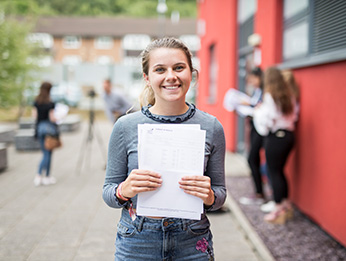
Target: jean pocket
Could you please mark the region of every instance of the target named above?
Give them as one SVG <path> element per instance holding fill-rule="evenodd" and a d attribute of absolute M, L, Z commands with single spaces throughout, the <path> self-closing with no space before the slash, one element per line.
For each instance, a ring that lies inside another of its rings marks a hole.
<path fill-rule="evenodd" d="M 125 237 L 131 237 L 136 234 L 136 229 L 133 225 L 123 222 L 119 222 L 119 223 L 117 227 L 117 232 L 120 236 Z"/>
<path fill-rule="evenodd" d="M 205 234 L 209 231 L 210 227 L 209 219 L 205 218 L 201 220 L 194 223 L 193 223 L 187 227 L 188 232 L 189 232 L 194 235 L 201 235 Z"/>

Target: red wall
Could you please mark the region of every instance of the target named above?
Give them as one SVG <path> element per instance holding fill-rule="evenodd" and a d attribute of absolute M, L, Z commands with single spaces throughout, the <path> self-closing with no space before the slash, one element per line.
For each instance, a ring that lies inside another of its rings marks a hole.
<path fill-rule="evenodd" d="M 289 159 L 287 169 L 291 200 L 306 214 L 343 245 L 346 246 L 346 108 L 346 61 L 313 66 L 293 70 L 301 91 L 301 106 L 300 117 L 296 132 L 296 145 Z M 199 17 L 206 21 L 206 35 L 202 37 L 202 47 L 200 52 L 201 66 L 200 84 L 197 101 L 198 107 L 218 117 L 224 126 L 228 150 L 235 151 L 236 127 L 234 115 L 225 111 L 222 105 L 224 94 L 229 88 L 237 86 L 237 24 L 236 20 L 237 0 L 204 0 L 199 3 Z M 260 46 L 262 53 L 262 69 L 281 63 L 282 51 L 282 0 L 258 0 L 255 20 L 254 31 L 262 36 L 262 42 Z M 217 104 L 213 105 L 207 103 L 208 85 L 208 48 L 211 43 L 216 43 L 218 47 L 219 73 L 218 78 L 218 93 Z"/>
<path fill-rule="evenodd" d="M 236 87 L 237 68 L 236 67 L 237 61 L 236 50 L 237 36 L 236 25 L 236 15 L 237 11 L 236 1 L 222 0 L 209 0 L 199 4 L 199 17 L 206 21 L 206 34 L 201 37 L 201 49 L 198 55 L 201 61 L 201 65 L 197 101 L 198 108 L 216 116 L 222 124 L 224 128 L 226 139 L 226 145 L 228 150 L 235 151 L 235 133 L 236 129 L 235 122 L 235 114 L 226 111 L 223 107 L 223 99 L 226 92 L 229 88 Z M 208 104 L 208 97 L 209 71 L 209 48 L 212 43 L 216 45 L 218 65 L 217 88 L 217 100 L 215 104 Z"/>
<path fill-rule="evenodd" d="M 291 186 L 291 195 L 294 202 L 300 209 L 345 246 L 346 246 L 346 124 L 346 61 L 341 62 L 293 70 L 300 86 L 301 94 L 301 106 L 300 117 L 297 130 L 297 138 L 295 152 L 291 157 L 289 167 L 289 182 Z"/>
<path fill-rule="evenodd" d="M 254 33 L 261 35 L 262 42 L 260 46 L 262 55 L 262 60 L 261 67 L 264 69 L 271 65 L 276 64 L 281 62 L 282 52 L 282 0 L 257 0 L 257 11 L 255 15 L 254 28 Z"/>
<path fill-rule="evenodd" d="M 294 70 L 294 74 L 300 86 L 301 92 L 301 107 L 296 146 L 287 168 L 292 201 L 306 214 L 342 243 L 346 246 L 346 161 L 346 140 L 346 104 L 345 100 L 346 94 L 346 62 L 341 62 L 305 68 Z M 262 68 L 281 63 L 282 55 L 282 0 L 258 0 L 257 12 L 255 18 L 255 33 L 261 34 L 262 40 L 261 46 L 262 54 Z"/>

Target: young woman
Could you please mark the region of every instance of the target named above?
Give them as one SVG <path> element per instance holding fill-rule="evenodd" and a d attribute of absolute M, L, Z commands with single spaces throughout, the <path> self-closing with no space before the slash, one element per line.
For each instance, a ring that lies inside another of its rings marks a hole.
<path fill-rule="evenodd" d="M 39 140 L 42 153 L 43 153 L 43 157 L 39 165 L 38 172 L 34 180 L 34 186 L 56 184 L 56 179 L 50 175 L 51 160 L 52 156 L 52 151 L 47 150 L 44 145 L 45 136 L 48 134 L 54 135 L 58 134 L 57 126 L 55 123 L 54 111 L 55 105 L 50 98 L 50 91 L 52 87 L 52 84 L 48 82 L 43 82 L 41 85 L 39 94 L 36 98 L 34 103 L 34 107 L 33 114 L 36 119 L 36 135 Z M 45 173 L 45 177 L 42 177 L 44 171 Z"/>
<path fill-rule="evenodd" d="M 294 76 L 291 70 L 285 70 L 283 72 L 282 70 L 282 75 L 285 82 L 291 91 L 294 96 L 296 100 L 295 110 L 296 114 L 299 113 L 300 108 L 299 101 L 300 97 L 300 93 L 299 88 L 297 84 Z M 261 206 L 261 211 L 267 213 L 268 213 L 274 210 L 275 208 L 275 203 L 272 199 Z"/>
<path fill-rule="evenodd" d="M 224 204 L 226 194 L 224 170 L 225 142 L 223 128 L 219 121 L 214 117 L 197 109 L 194 105 L 185 101 L 186 94 L 191 84 L 193 69 L 190 50 L 180 41 L 174 38 L 164 38 L 153 41 L 142 53 L 142 69 L 146 85 L 141 97 L 142 110 L 125 116 L 124 116 L 115 123 L 109 144 L 108 160 L 103 193 L 104 201 L 112 208 L 122 208 L 122 214 L 117 231 L 115 260 L 149 260 L 214 260 L 212 236 L 209 228 L 210 224 L 204 212 L 199 220 L 194 220 L 162 217 L 158 218 L 139 216 L 135 214 L 137 194 L 147 191 L 153 191 L 160 187 L 163 181 L 160 174 L 150 170 L 138 169 L 138 158 L 137 149 L 138 143 L 137 126 L 144 123 L 161 124 L 169 123 L 178 124 L 199 124 L 201 129 L 206 131 L 204 172 L 204 176 L 186 176 L 180 180 L 179 184 L 169 184 L 173 186 L 178 186 L 188 194 L 201 198 L 204 204 L 204 210 L 217 210 Z"/>
<path fill-rule="evenodd" d="M 260 205 L 265 203 L 265 196 L 263 191 L 263 187 L 262 176 L 260 166 L 260 151 L 263 145 L 263 138 L 256 130 L 254 126 L 252 117 L 251 116 L 249 121 L 250 127 L 250 149 L 248 157 L 248 161 L 254 186 L 255 191 L 255 195 L 248 197 L 241 197 L 239 200 L 240 203 L 244 205 Z M 263 73 L 260 67 L 254 67 L 251 71 L 247 77 L 247 86 L 252 89 L 252 94 L 251 99 L 249 104 L 244 104 L 254 107 L 258 105 L 262 100 L 263 78 Z"/>
<path fill-rule="evenodd" d="M 297 119 L 298 109 L 295 96 L 288 85 L 284 81 L 281 71 L 273 67 L 266 69 L 264 76 L 264 94 L 263 103 L 255 109 L 254 116 L 254 124 L 259 134 L 265 136 L 264 145 L 268 172 L 271 182 L 274 196 L 275 206 L 274 210 L 264 217 L 265 221 L 273 223 L 285 223 L 286 220 L 292 217 L 293 212 L 292 207 L 288 200 L 288 184 L 284 172 L 284 168 L 286 161 L 294 143 L 294 135 L 295 123 Z"/>

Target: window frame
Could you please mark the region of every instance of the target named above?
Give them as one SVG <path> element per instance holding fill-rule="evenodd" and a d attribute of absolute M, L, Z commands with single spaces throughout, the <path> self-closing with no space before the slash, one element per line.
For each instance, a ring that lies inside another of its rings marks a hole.
<path fill-rule="evenodd" d="M 94 39 L 94 46 L 96 49 L 103 50 L 108 50 L 112 49 L 114 45 L 114 41 L 113 37 L 109 36 L 99 36 Z M 107 38 L 107 42 L 106 40 Z"/>
<path fill-rule="evenodd" d="M 282 47 L 282 62 L 279 66 L 279 68 L 284 69 L 292 69 L 312 66 L 342 61 L 346 59 L 346 47 L 341 49 L 331 51 L 327 51 L 323 53 L 319 54 L 315 54 L 312 52 L 313 28 L 314 23 L 313 18 L 315 9 L 314 8 L 314 0 L 308 0 L 308 7 L 304 10 L 303 10 L 289 18 L 285 20 L 284 16 L 283 16 Z M 305 21 L 309 22 L 308 23 L 308 50 L 306 55 L 298 56 L 285 60 L 283 56 L 284 48 L 284 31 Z M 282 14 L 284 11 L 282 8 Z"/>
<path fill-rule="evenodd" d="M 70 35 L 66 35 L 68 36 L 64 36 L 62 40 L 63 40 L 62 44 L 65 49 L 79 49 L 81 47 L 82 43 L 82 38 L 80 36 Z M 71 39 L 75 39 L 77 41 L 71 41 Z"/>
<path fill-rule="evenodd" d="M 209 59 L 208 69 L 209 73 L 208 84 L 208 92 L 207 103 L 210 104 L 215 104 L 217 103 L 217 99 L 218 79 L 218 73 L 219 69 L 217 53 L 217 44 L 215 43 L 211 43 L 213 44 L 210 44 L 208 49 Z"/>

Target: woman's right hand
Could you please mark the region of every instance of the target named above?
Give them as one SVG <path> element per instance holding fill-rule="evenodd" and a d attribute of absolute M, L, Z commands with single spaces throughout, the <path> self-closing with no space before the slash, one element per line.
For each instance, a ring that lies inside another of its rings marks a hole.
<path fill-rule="evenodd" d="M 161 175 L 158 173 L 152 171 L 144 170 L 134 169 L 123 183 L 122 188 L 122 196 L 126 198 L 131 198 L 141 192 L 152 191 L 153 191 L 160 187 L 162 183 Z"/>

